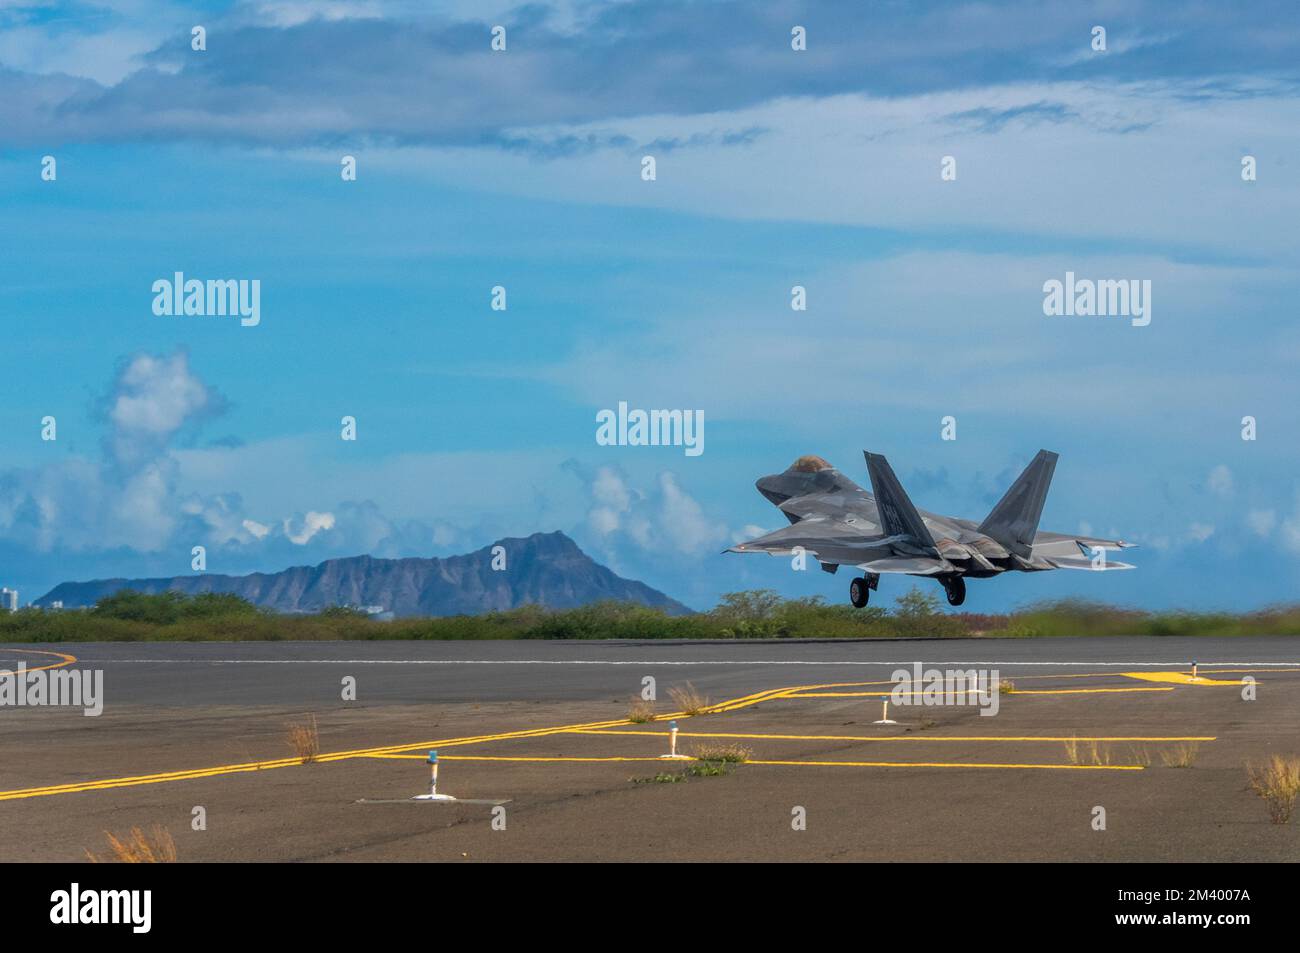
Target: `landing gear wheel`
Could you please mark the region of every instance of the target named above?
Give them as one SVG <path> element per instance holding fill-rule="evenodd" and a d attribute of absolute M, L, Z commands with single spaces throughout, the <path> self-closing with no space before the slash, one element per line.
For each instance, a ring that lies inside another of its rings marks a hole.
<path fill-rule="evenodd" d="M 870 590 L 866 579 L 862 578 L 854 578 L 850 584 L 850 599 L 853 606 L 857 608 L 864 608 L 868 603 L 870 594 Z"/>
<path fill-rule="evenodd" d="M 955 576 L 948 580 L 943 581 L 948 603 L 953 606 L 962 606 L 966 595 L 966 589 L 964 578 L 960 576 Z"/>

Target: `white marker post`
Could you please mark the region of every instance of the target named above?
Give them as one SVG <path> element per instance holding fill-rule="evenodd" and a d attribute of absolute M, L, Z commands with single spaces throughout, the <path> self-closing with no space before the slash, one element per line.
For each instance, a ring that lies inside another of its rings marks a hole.
<path fill-rule="evenodd" d="M 882 714 L 882 718 L 872 723 L 874 724 L 881 725 L 893 725 L 898 723 L 896 721 L 889 719 L 888 714 L 889 700 L 887 696 L 883 701 Z"/>
<path fill-rule="evenodd" d="M 1192 670 L 1191 675 L 1193 679 L 1198 679 L 1198 662 L 1195 660 L 1193 660 L 1192 665 Z"/>
<path fill-rule="evenodd" d="M 660 759 L 669 760 L 689 760 L 689 756 L 677 754 L 677 741 L 678 729 L 676 720 L 669 721 L 670 750 L 669 754 L 660 756 Z"/>
<path fill-rule="evenodd" d="M 436 750 L 430 750 L 427 759 L 431 771 L 430 780 L 430 790 L 428 794 L 418 795 L 413 798 L 420 800 L 455 801 L 455 797 L 437 793 L 438 767 L 438 758 Z"/>

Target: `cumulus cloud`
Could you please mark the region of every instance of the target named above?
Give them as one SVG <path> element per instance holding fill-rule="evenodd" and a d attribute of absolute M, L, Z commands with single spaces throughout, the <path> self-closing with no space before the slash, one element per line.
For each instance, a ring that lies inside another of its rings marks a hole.
<path fill-rule="evenodd" d="M 249 550 L 255 547 L 274 558 L 287 557 L 291 549 L 319 543 L 336 551 L 399 555 L 461 541 L 459 532 L 447 523 L 395 522 L 384 516 L 373 502 L 343 501 L 328 511 L 311 509 L 285 517 L 249 512 L 240 494 L 229 490 L 201 493 L 186 489 L 177 444 L 225 409 L 223 397 L 196 374 L 185 350 L 163 355 L 137 353 L 124 360 L 98 404 L 106 430 L 98 460 L 73 455 L 41 468 L 0 471 L 0 540 L 40 553 L 83 552 L 188 553 L 192 545 Z M 240 448 L 211 447 L 205 453 L 238 455 Z M 237 470 L 226 475 L 227 480 L 238 480 Z"/>
<path fill-rule="evenodd" d="M 599 466 L 592 472 L 570 460 L 564 467 L 584 482 L 590 497 L 585 526 L 609 554 L 629 545 L 652 554 L 698 556 L 713 550 L 733 535 L 724 522 L 710 517 L 697 500 L 682 487 L 677 476 L 669 471 L 660 472 L 648 488 L 636 487 L 624 472 L 613 466 Z"/>
<path fill-rule="evenodd" d="M 1277 515 L 1275 510 L 1271 509 L 1253 510 L 1248 512 L 1246 519 L 1248 527 L 1256 535 L 1264 539 L 1270 536 L 1277 522 Z"/>
<path fill-rule="evenodd" d="M 145 551 L 160 550 L 181 527 L 194 520 L 216 527 L 228 521 L 222 501 L 181 500 L 177 493 L 177 466 L 167 449 L 179 434 L 221 409 L 221 398 L 192 372 L 184 350 L 165 356 L 136 354 L 122 364 L 100 403 L 107 428 L 100 460 L 73 457 L 33 470 L 15 470 L 0 474 L 0 535 L 43 553 L 59 548 L 90 550 L 124 547 Z"/>
<path fill-rule="evenodd" d="M 217 413 L 222 409 L 222 398 L 191 371 L 187 352 L 180 350 L 168 356 L 137 354 L 126 361 L 119 369 L 106 400 L 106 414 L 110 427 L 106 445 L 109 460 L 128 471 L 156 460 L 183 429 Z"/>
<path fill-rule="evenodd" d="M 1233 488 L 1233 478 L 1230 469 L 1225 465 L 1219 464 L 1210 471 L 1207 481 L 1208 488 L 1217 495 L 1225 497 L 1231 495 Z"/>
<path fill-rule="evenodd" d="M 300 519 L 287 519 L 282 523 L 286 537 L 296 545 L 303 545 L 310 541 L 319 531 L 333 529 L 335 525 L 335 519 L 333 513 L 309 511 Z"/>

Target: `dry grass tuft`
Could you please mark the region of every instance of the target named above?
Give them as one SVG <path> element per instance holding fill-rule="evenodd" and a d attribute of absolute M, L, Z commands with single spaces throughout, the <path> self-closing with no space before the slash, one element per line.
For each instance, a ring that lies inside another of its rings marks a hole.
<path fill-rule="evenodd" d="M 1109 744 L 1092 740 L 1082 741 L 1074 736 L 1064 741 L 1065 754 L 1069 763 L 1075 765 L 1096 765 L 1103 766 L 1112 764 L 1112 752 Z"/>
<path fill-rule="evenodd" d="M 1085 752 L 1087 759 L 1087 763 L 1094 765 L 1109 765 L 1111 762 L 1111 754 L 1110 747 L 1107 743 L 1094 741 L 1089 741 Z"/>
<path fill-rule="evenodd" d="M 1150 767 L 1152 760 L 1150 752 L 1145 745 L 1130 745 L 1128 749 L 1131 763 L 1146 767 Z"/>
<path fill-rule="evenodd" d="M 739 744 L 729 743 L 700 743 L 695 746 L 691 755 L 701 761 L 731 763 L 742 763 L 748 760 L 752 754 L 752 750 Z"/>
<path fill-rule="evenodd" d="M 637 697 L 631 700 L 628 711 L 627 720 L 635 724 L 649 723 L 655 720 L 654 703 Z"/>
<path fill-rule="evenodd" d="M 1161 750 L 1161 760 L 1166 767 L 1181 768 L 1187 768 L 1193 765 L 1199 752 L 1200 742 L 1181 742 L 1171 748 Z"/>
<path fill-rule="evenodd" d="M 688 715 L 695 715 L 703 713 L 710 705 L 710 701 L 708 697 L 696 689 L 690 681 L 683 686 L 675 686 L 669 689 L 669 695 L 677 709 Z"/>
<path fill-rule="evenodd" d="M 173 839 L 165 827 L 155 824 L 147 834 L 139 827 L 132 827 L 129 833 L 120 838 L 110 832 L 105 832 L 110 851 L 101 857 L 85 850 L 88 860 L 93 863 L 109 862 L 130 863 L 171 863 L 176 861 L 176 851 Z"/>
<path fill-rule="evenodd" d="M 1294 809 L 1297 798 L 1300 793 L 1300 758 L 1275 754 L 1262 765 L 1247 763 L 1247 770 L 1251 789 L 1267 803 L 1271 820 L 1275 825 L 1288 823 Z"/>
<path fill-rule="evenodd" d="M 312 715 L 310 722 L 292 723 L 288 726 L 287 742 L 303 764 L 312 763 L 320 754 L 316 717 Z"/>

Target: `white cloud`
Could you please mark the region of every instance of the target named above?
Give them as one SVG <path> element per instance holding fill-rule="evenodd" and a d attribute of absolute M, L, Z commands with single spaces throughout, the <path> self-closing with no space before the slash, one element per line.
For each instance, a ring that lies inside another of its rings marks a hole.
<path fill-rule="evenodd" d="M 220 409 L 220 398 L 190 370 L 188 356 L 183 350 L 168 356 L 136 354 L 119 371 L 112 389 L 107 414 L 111 428 L 109 439 L 110 454 L 116 463 L 129 469 L 140 465 L 159 455 L 184 427 Z"/>
<path fill-rule="evenodd" d="M 885 98 L 857 94 L 779 99 L 748 108 L 690 115 L 666 114 L 509 130 L 522 139 L 543 143 L 568 140 L 633 142 L 640 148 L 601 149 L 540 163 L 531 155 L 458 148 L 391 150 L 370 159 L 479 189 L 511 192 L 544 199 L 672 208 L 702 215 L 907 228 L 961 227 L 1138 239 L 1200 240 L 1228 247 L 1240 228 L 1281 241 L 1300 208 L 1300 185 L 1287 177 L 1272 184 L 1269 203 L 1249 201 L 1220 151 L 1203 149 L 1203 143 L 1249 141 L 1255 155 L 1284 155 L 1288 147 L 1284 130 L 1300 122 L 1300 98 L 1285 84 L 1255 83 L 1253 96 L 1203 94 L 1191 97 L 1180 83 L 1095 84 L 1034 82 Z M 641 151 L 656 140 L 688 140 L 743 129 L 764 129 L 763 135 L 742 147 L 709 145 L 676 149 L 659 155 L 658 181 L 647 185 L 634 172 Z M 941 183 L 938 160 L 947 153 L 958 158 L 958 178 Z M 1046 103 L 1059 111 L 1058 121 L 1032 121 Z M 1100 147 L 1108 161 L 1095 161 Z M 817 174 L 790 175 L 801 168 Z"/>
<path fill-rule="evenodd" d="M 1207 482 L 1209 489 L 1217 495 L 1224 497 L 1230 496 L 1233 489 L 1233 478 L 1230 469 L 1225 465 L 1219 464 L 1210 471 Z"/>
<path fill-rule="evenodd" d="M 731 535 L 725 524 L 708 516 L 699 502 L 681 486 L 676 475 L 668 470 L 655 475 L 653 489 L 643 490 L 633 486 L 623 471 L 611 466 L 601 466 L 588 477 L 578 468 L 572 468 L 586 483 L 591 501 L 585 520 L 588 528 L 599 537 L 609 553 L 626 543 L 651 553 L 698 556 L 719 545 Z"/>
<path fill-rule="evenodd" d="M 724 524 L 707 517 L 699 503 L 682 489 L 673 473 L 665 472 L 659 475 L 659 488 L 661 496 L 660 514 L 664 533 L 672 538 L 673 547 L 683 552 L 698 555 L 716 547 L 720 540 L 728 537 L 729 533 Z"/>
<path fill-rule="evenodd" d="M 1246 519 L 1247 524 L 1251 531 L 1261 538 L 1269 537 L 1276 525 L 1277 519 L 1276 511 L 1272 509 L 1266 510 L 1252 510 L 1248 512 Z"/>
<path fill-rule="evenodd" d="M 290 541 L 298 545 L 303 545 L 308 542 L 320 531 L 333 529 L 335 525 L 335 518 L 333 514 L 326 512 L 308 511 L 300 521 L 297 530 L 293 526 L 295 520 L 286 518 L 283 522 L 284 533 Z"/>

